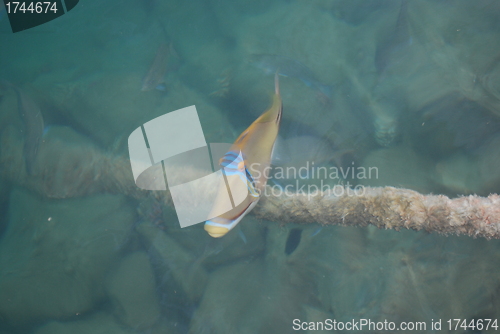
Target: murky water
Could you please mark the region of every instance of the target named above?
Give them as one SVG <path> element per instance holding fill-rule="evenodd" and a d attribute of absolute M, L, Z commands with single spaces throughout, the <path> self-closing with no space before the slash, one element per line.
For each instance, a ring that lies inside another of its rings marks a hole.
<path fill-rule="evenodd" d="M 170 138 L 165 145 L 181 145 L 192 135 L 179 126 L 158 128 L 158 137 L 152 136 L 146 122 L 179 109 L 195 105 L 206 144 L 231 143 L 270 106 L 275 87 L 274 76 L 278 72 L 283 114 L 271 164 L 275 167 L 267 184 L 278 191 L 288 186 L 294 192 L 338 185 L 365 187 L 393 186 L 452 197 L 475 194 L 482 196 L 500 192 L 500 66 L 500 4 L 493 0 L 433 0 L 419 1 L 381 0 L 247 1 L 81 0 L 75 8 L 51 22 L 12 34 L 5 7 L 0 10 L 0 333 L 268 333 L 313 332 L 319 329 L 370 333 L 405 332 L 411 328 L 428 333 L 450 332 L 477 333 L 496 331 L 500 314 L 498 298 L 500 244 L 494 240 L 402 230 L 379 230 L 375 227 L 327 226 L 258 219 L 251 212 L 222 239 L 210 238 L 201 224 L 180 228 L 182 214 L 166 190 L 141 190 L 135 184 L 129 136 L 137 129 L 140 138 L 147 134 L 144 163 L 149 167 L 155 156 L 155 138 Z M 223 151 L 211 146 L 204 162 L 215 171 Z M 193 192 L 209 200 L 215 190 L 200 186 Z M 180 170 L 193 179 L 208 175 L 190 167 Z M 163 179 L 162 164 L 146 180 Z M 278 208 L 287 214 L 293 215 L 293 205 Z M 260 159 L 258 144 L 250 153 Z M 489 217 L 487 223 L 498 224 L 497 217 Z M 380 207 L 389 216 L 392 208 Z"/>

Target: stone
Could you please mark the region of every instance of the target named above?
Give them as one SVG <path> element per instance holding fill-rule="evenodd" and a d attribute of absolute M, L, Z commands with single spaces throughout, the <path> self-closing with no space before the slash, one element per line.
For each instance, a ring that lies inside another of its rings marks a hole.
<path fill-rule="evenodd" d="M 160 307 L 158 299 L 155 293 L 155 280 L 151 264 L 148 256 L 144 251 L 140 251 L 131 254 L 124 258 L 111 276 L 107 285 L 108 294 L 114 306 L 114 313 L 120 321 L 130 327 L 140 331 L 150 328 L 157 322 L 160 316 Z"/>
<path fill-rule="evenodd" d="M 412 149 L 403 144 L 396 146 L 375 150 L 369 153 L 362 162 L 360 167 L 367 172 L 361 177 L 354 180 L 366 186 L 378 187 L 376 186 L 390 186 L 408 188 L 417 191 L 425 193 L 432 189 L 433 183 L 429 175 L 432 167 L 432 162 L 427 158 L 420 155 Z"/>
<path fill-rule="evenodd" d="M 140 88 L 143 74 L 138 72 L 128 72 L 115 71 L 104 73 L 93 73 L 61 83 L 56 81 L 49 74 L 44 77 L 40 77 L 34 85 L 38 88 L 39 94 L 59 111 L 60 116 L 68 118 L 70 123 L 90 134 L 97 142 L 107 147 L 114 147 L 118 146 L 123 149 L 131 132 L 144 123 L 166 113 L 190 106 L 195 104 L 203 128 L 207 142 L 231 142 L 232 135 L 230 125 L 226 117 L 216 108 L 208 103 L 204 96 L 175 80 L 166 84 L 167 92 L 161 92 L 156 90 L 143 92 Z"/>
<path fill-rule="evenodd" d="M 89 311 L 106 297 L 102 284 L 109 267 L 116 259 L 121 248 L 127 241 L 134 219 L 134 211 L 124 196 L 110 195 L 100 195 L 77 199 L 51 200 L 40 198 L 21 188 L 15 188 L 10 197 L 8 226 L 0 242 L 0 319 L 4 319 L 13 328 L 23 328 L 27 324 L 50 319 L 64 319 Z"/>

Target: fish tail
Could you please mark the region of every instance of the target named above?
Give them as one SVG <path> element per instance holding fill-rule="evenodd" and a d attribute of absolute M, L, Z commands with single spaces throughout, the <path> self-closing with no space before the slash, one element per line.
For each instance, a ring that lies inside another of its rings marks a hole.
<path fill-rule="evenodd" d="M 275 93 L 276 95 L 280 95 L 279 82 L 279 68 L 275 73 Z"/>

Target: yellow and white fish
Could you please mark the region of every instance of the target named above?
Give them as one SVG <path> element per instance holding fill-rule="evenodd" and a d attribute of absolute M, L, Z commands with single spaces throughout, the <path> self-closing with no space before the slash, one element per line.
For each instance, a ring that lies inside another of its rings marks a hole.
<path fill-rule="evenodd" d="M 243 181 L 249 191 L 242 202 L 229 211 L 205 222 L 205 230 L 213 237 L 217 238 L 223 236 L 238 224 L 245 215 L 252 210 L 260 199 L 260 195 L 267 183 L 273 150 L 278 133 L 282 116 L 282 101 L 279 90 L 279 82 L 278 73 L 275 73 L 275 93 L 273 97 L 271 107 L 256 120 L 239 136 L 226 154 L 220 161 L 221 166 L 228 184 L 222 184 L 211 212 L 223 212 L 223 198 L 227 198 L 228 189 L 235 189 L 234 183 Z"/>

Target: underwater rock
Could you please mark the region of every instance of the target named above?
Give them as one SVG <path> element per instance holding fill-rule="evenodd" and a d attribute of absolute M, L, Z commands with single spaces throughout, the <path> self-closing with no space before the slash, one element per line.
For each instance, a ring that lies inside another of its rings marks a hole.
<path fill-rule="evenodd" d="M 244 324 L 237 327 L 236 319 L 245 315 L 246 309 L 252 310 L 252 306 L 248 299 L 247 295 L 241 296 L 241 288 L 245 286 L 246 281 L 241 284 L 240 280 L 251 275 L 254 279 L 249 282 L 258 282 L 261 274 L 260 264 L 252 263 L 239 264 L 223 267 L 213 272 L 210 277 L 206 290 L 198 308 L 194 314 L 191 321 L 189 333 L 204 333 L 208 334 L 238 332 L 246 327 Z M 256 332 L 248 328 L 247 333 Z M 240 318 L 240 322 L 244 322 L 244 318 Z M 241 299 L 241 305 L 237 302 Z"/>
<path fill-rule="evenodd" d="M 0 238 L 5 229 L 7 222 L 7 211 L 6 209 L 8 205 L 8 200 L 11 187 L 8 183 L 6 179 L 0 177 L 0 232 Z"/>
<path fill-rule="evenodd" d="M 234 33 L 235 28 L 237 28 L 240 23 L 242 18 L 248 15 L 252 16 L 258 14 L 265 12 L 280 4 L 280 2 L 272 2 L 264 0 L 245 0 L 234 2 L 236 1 L 223 0 L 225 1 L 210 1 L 211 8 L 213 12 L 217 17 L 217 23 L 225 33 Z"/>
<path fill-rule="evenodd" d="M 173 334 L 184 334 L 187 332 L 187 328 L 185 324 L 180 321 L 175 320 L 171 318 L 169 314 L 167 320 L 166 317 L 162 317 L 158 323 L 148 331 L 145 333 L 152 334 L 166 334 L 164 333 Z"/>
<path fill-rule="evenodd" d="M 331 311 L 338 318 L 344 321 L 350 318 L 364 318 L 375 319 L 378 313 L 377 300 L 383 292 L 383 279 L 372 279 L 375 274 L 368 269 L 377 266 L 370 251 L 369 239 L 365 230 L 346 228 L 331 231 L 335 234 L 334 240 L 338 241 L 337 245 L 328 247 L 324 245 L 314 248 L 312 254 L 320 253 L 323 248 L 325 252 L 330 250 L 337 253 L 335 261 L 329 261 L 322 256 L 322 260 L 326 269 L 323 276 L 318 276 L 318 294 L 325 305 L 326 309 Z M 342 245 L 339 240 L 350 240 L 348 245 Z M 388 241 L 389 246 L 394 244 Z"/>
<path fill-rule="evenodd" d="M 215 89 L 217 78 L 222 71 L 231 66 L 235 57 L 234 48 L 237 41 L 234 35 L 235 28 L 226 26 L 240 23 L 241 18 L 235 15 L 233 7 L 241 5 L 226 1 L 208 1 L 192 6 L 187 6 L 181 1 L 158 1 L 158 10 L 156 14 L 167 31 L 172 33 L 172 37 L 175 47 L 183 63 L 177 74 L 180 79 L 194 89 L 207 95 Z M 250 1 L 252 9 L 256 7 L 255 1 Z M 196 24 L 185 24 L 194 19 L 196 20 Z"/>
<path fill-rule="evenodd" d="M 52 198 L 62 198 L 79 197 L 103 192 L 116 193 L 125 193 L 124 188 L 129 188 L 133 191 L 137 191 L 130 168 L 130 161 L 116 157 L 97 148 L 88 138 L 69 127 L 63 126 L 51 126 L 45 135 L 38 157 L 40 168 L 35 175 L 27 175 L 24 166 L 25 162 L 22 156 L 22 141 L 16 130 L 12 127 L 7 128 L 1 135 L 0 163 L 4 166 L 1 170 L 5 178 L 12 180 L 13 184 L 27 188 L 45 197 Z M 122 180 L 113 186 L 116 177 Z"/>
<path fill-rule="evenodd" d="M 251 16 L 247 16 L 238 26 L 236 31 L 240 39 L 246 42 L 239 45 L 243 50 L 242 54 L 268 54 L 289 57 L 306 65 L 317 77 L 320 82 L 330 84 L 332 80 L 325 80 L 326 77 L 332 79 L 340 76 L 335 63 L 336 59 L 344 59 L 346 50 L 337 46 L 350 40 L 351 47 L 356 48 L 353 44 L 359 42 L 351 37 L 356 33 L 356 29 L 340 21 L 334 19 L 331 15 L 320 8 L 299 2 L 289 2 L 282 4 L 281 10 L 270 10 Z M 324 43 L 327 41 L 335 41 L 335 43 Z M 330 64 L 322 68 L 321 64 Z"/>
<path fill-rule="evenodd" d="M 363 24 L 369 17 L 375 13 L 381 13 L 380 9 L 388 7 L 391 3 L 387 1 L 379 0 L 355 0 L 347 2 L 340 0 L 316 0 L 311 3 L 328 12 L 337 19 L 344 21 L 352 25 L 356 25 Z"/>
<path fill-rule="evenodd" d="M 385 147 L 388 147 L 394 144 L 400 134 L 399 123 L 399 114 L 404 107 L 405 106 L 395 106 L 390 104 L 384 105 L 377 104 L 373 106 L 372 111 L 373 122 L 375 133 L 375 138 L 378 144 Z"/>
<path fill-rule="evenodd" d="M 283 8 L 279 11 L 271 10 L 251 16 L 247 16 L 239 25 L 236 31 L 240 39 L 246 42 L 238 45 L 238 52 L 241 56 L 241 66 L 234 72 L 233 85 L 233 95 L 236 101 L 256 116 L 262 112 L 268 103 L 268 95 L 272 90 L 272 65 L 265 68 L 271 73 L 266 74 L 261 68 L 256 68 L 249 62 L 254 54 L 265 54 L 278 58 L 289 59 L 297 64 L 303 64 L 314 77 L 316 81 L 326 85 L 331 85 L 343 79 L 343 74 L 339 71 L 340 65 L 336 60 L 344 58 L 345 49 L 336 47 L 337 43 L 349 40 L 351 44 L 357 41 L 352 35 L 353 31 L 346 24 L 336 21 L 329 14 L 313 5 L 296 2 L 282 3 Z M 334 123 L 332 115 L 334 107 L 332 102 L 337 98 L 335 87 L 331 96 L 327 96 L 315 85 L 308 87 L 303 83 L 304 77 L 295 77 L 280 79 L 280 89 L 284 104 L 284 117 L 292 121 L 303 123 L 316 130 L 317 135 L 333 140 L 330 133 Z M 297 27 L 307 27 L 307 29 L 297 29 Z M 334 39 L 336 43 L 326 42 Z M 334 112 L 344 112 L 338 110 Z"/>
<path fill-rule="evenodd" d="M 331 312 L 327 312 L 321 309 L 306 305 L 302 307 L 304 308 L 305 316 L 303 320 L 308 323 L 313 322 L 315 325 L 314 330 L 310 329 L 307 333 L 314 334 L 314 333 L 318 334 L 325 333 L 330 333 L 332 332 L 325 329 L 329 327 L 319 327 L 325 325 L 317 325 L 320 323 L 325 323 L 325 319 L 334 319 L 334 318 Z"/>
<path fill-rule="evenodd" d="M 18 112 L 18 108 L 17 99 L 16 95 L 10 92 L 6 86 L 0 84 L 0 110 L 2 111 L 0 114 L 0 132 L 9 126 L 14 126 L 20 128 L 22 126 L 20 117 Z"/>
<path fill-rule="evenodd" d="M 399 12 L 397 17 L 397 21 L 393 20 L 389 26 L 389 28 L 378 41 L 375 56 L 375 65 L 379 74 L 379 80 L 383 80 L 386 74 L 391 71 L 393 67 L 397 68 L 400 63 L 410 54 L 413 39 L 411 34 L 408 5 L 408 1 L 404 0 L 399 3 Z"/>
<path fill-rule="evenodd" d="M 499 108 L 500 106 L 500 89 L 499 85 L 500 81 L 500 63 L 497 57 L 493 63 L 489 68 L 487 73 L 480 78 L 480 81 L 484 89 L 478 98 L 479 102 L 484 105 L 493 113 L 497 116 L 500 116 Z"/>
<path fill-rule="evenodd" d="M 387 82 L 380 83 L 372 90 L 368 84 L 355 74 L 350 74 L 351 76 L 347 82 L 340 88 L 344 94 L 338 97 L 342 104 L 338 108 L 346 108 L 348 113 L 352 114 L 356 121 L 342 122 L 342 125 L 354 122 L 358 124 L 355 137 L 358 141 L 367 137 L 373 136 L 377 144 L 384 147 L 392 146 L 397 143 L 401 135 L 400 124 L 402 117 L 408 109 L 404 89 Z"/>
<path fill-rule="evenodd" d="M 8 226 L 0 242 L 0 317 L 14 328 L 22 328 L 34 322 L 67 318 L 90 311 L 96 304 L 105 298 L 105 293 L 100 283 L 112 262 L 116 259 L 119 251 L 126 241 L 134 221 L 134 213 L 124 196 L 104 195 L 77 199 L 61 200 L 49 200 L 37 197 L 23 189 L 15 188 L 10 197 Z"/>
<path fill-rule="evenodd" d="M 392 22 L 389 35 L 394 33 L 400 2 L 393 2 L 394 11 L 369 11 L 390 5 L 379 3 L 360 7 L 350 3 L 342 6 L 330 1 L 329 7 L 350 7 L 354 11 L 366 10 L 366 21 L 360 21 L 356 27 L 338 17 L 333 16 L 321 6 L 295 2 L 284 3 L 280 11 L 269 11 L 246 18 L 241 24 L 238 31 L 240 38 L 246 42 L 239 45 L 241 54 L 248 58 L 255 54 L 268 54 L 292 59 L 307 66 L 320 83 L 333 87 L 330 94 L 324 94 L 313 85 L 309 87 L 292 83 L 302 79 L 293 77 L 285 78 L 280 82 L 286 119 L 296 122 L 301 122 L 314 129 L 317 135 L 327 138 L 331 142 L 337 144 L 339 132 L 337 128 L 350 127 L 350 132 L 343 133 L 343 140 L 350 140 L 360 144 L 358 136 L 363 132 L 359 117 L 370 118 L 376 131 L 375 138 L 382 146 L 392 145 L 397 141 L 400 130 L 399 120 L 406 111 L 405 91 L 400 93 L 420 67 L 420 62 L 414 61 L 413 57 L 390 57 L 388 66 L 397 65 L 397 70 L 391 72 L 391 76 L 385 79 L 383 85 L 374 93 L 373 89 L 378 78 L 375 61 L 377 35 L 386 27 L 388 20 Z M 236 92 L 243 91 L 250 97 L 235 95 L 250 110 L 259 110 L 259 100 L 251 96 L 264 96 L 261 92 L 266 86 L 266 81 L 261 79 L 263 71 L 245 69 L 242 65 L 239 71 L 235 71 L 233 83 Z M 349 81 L 357 81 L 358 85 L 348 93 L 342 91 L 342 86 Z M 374 132 L 364 134 L 363 142 L 373 136 Z M 418 55 L 424 51 L 420 46 L 416 45 Z"/>
<path fill-rule="evenodd" d="M 485 143 L 480 147 L 475 150 L 474 154 L 467 154 L 463 152 L 458 152 L 437 162 L 434 172 L 432 176 L 437 183 L 445 188 L 443 191 L 453 196 L 469 194 L 476 194 L 481 196 L 485 196 L 497 192 L 500 185 L 500 172 L 498 168 L 500 161 L 500 153 L 498 149 L 500 142 L 500 134 L 493 136 Z"/>
<path fill-rule="evenodd" d="M 294 266 L 288 271 L 289 275 L 299 273 L 306 276 L 309 283 L 315 287 L 310 298 L 317 298 L 320 306 L 313 304 L 315 313 L 332 313 L 331 317 L 338 321 L 349 321 L 353 319 L 370 319 L 374 321 L 423 321 L 428 322 L 432 319 L 473 318 L 486 318 L 498 312 L 499 304 L 494 302 L 498 295 L 498 269 L 494 269 L 498 256 L 499 243 L 454 236 L 446 237 L 406 231 L 401 232 L 376 230 L 369 232 L 365 229 L 345 227 L 323 227 L 322 231 L 314 235 L 311 243 L 304 240 L 307 247 L 297 249 L 287 261 Z M 311 309 L 310 305 L 303 307 L 308 317 Z M 476 277 L 484 277 L 479 282 Z M 350 240 L 347 244 L 341 240 Z M 309 235 L 304 231 L 304 236 Z"/>
<path fill-rule="evenodd" d="M 367 186 L 390 186 L 407 188 L 426 193 L 432 190 L 433 183 L 429 175 L 432 165 L 429 159 L 421 156 L 411 149 L 403 145 L 399 145 L 390 148 L 386 148 L 372 151 L 363 161 L 360 167 L 372 173 L 366 173 L 368 178 L 356 180 L 360 183 Z"/>
<path fill-rule="evenodd" d="M 130 331 L 126 330 L 119 325 L 112 316 L 103 313 L 99 313 L 81 320 L 69 322 L 51 322 L 39 328 L 34 334 L 90 334 L 88 333 L 97 334 L 123 334 L 130 333 Z"/>
<path fill-rule="evenodd" d="M 418 114 L 412 125 L 409 129 L 413 134 L 412 140 L 422 153 L 438 159 L 456 152 L 461 151 L 468 153 L 474 153 L 480 147 L 486 143 L 495 135 L 500 132 L 500 119 L 496 116 L 492 115 L 488 110 L 476 102 L 468 99 L 456 91 L 430 103 L 423 108 Z"/>
<path fill-rule="evenodd" d="M 129 255 L 121 261 L 118 267 L 112 275 L 107 286 L 108 294 L 111 299 L 114 306 L 114 314 L 121 322 L 136 330 L 142 331 L 152 327 L 158 320 L 160 316 L 160 308 L 158 299 L 155 293 L 155 280 L 148 255 L 144 252 L 137 252 Z"/>
<path fill-rule="evenodd" d="M 479 175 L 481 176 L 480 182 L 480 186 L 476 193 L 481 194 L 481 193 L 488 194 L 497 192 L 500 187 L 500 172 L 498 167 L 500 163 L 500 152 L 498 148 L 500 144 L 500 134 L 497 134 L 481 147 L 478 149 L 477 156 L 479 157 L 477 166 Z"/>
<path fill-rule="evenodd" d="M 47 77 L 42 77 L 35 83 L 49 104 L 72 125 L 90 135 L 97 141 L 105 146 L 123 144 L 134 129 L 146 122 L 156 117 L 172 111 L 195 104 L 208 142 L 230 142 L 231 129 L 225 117 L 221 115 L 219 111 L 207 103 L 202 96 L 181 83 L 177 81 L 167 82 L 167 92 L 153 91 L 146 92 L 140 91 L 141 86 L 142 74 L 133 72 L 104 72 L 91 74 L 64 82 L 54 82 L 55 78 Z"/>
<path fill-rule="evenodd" d="M 203 223 L 185 228 L 180 227 L 177 216 L 173 208 L 162 203 L 161 199 L 150 197 L 142 200 L 138 210 L 141 220 L 148 223 L 150 233 L 147 237 L 147 243 L 151 242 L 156 234 L 166 235 L 171 239 L 188 255 L 187 259 L 202 267 L 209 271 L 219 266 L 226 265 L 233 262 L 258 256 L 264 252 L 265 246 L 264 241 L 267 223 L 257 219 L 251 215 L 247 217 L 234 229 L 222 238 L 211 238 L 204 229 Z M 171 260 L 160 255 L 155 251 L 153 251 L 154 262 L 158 262 L 159 268 L 164 265 L 168 267 Z M 190 261 L 193 270 L 195 265 Z M 138 227 L 141 232 L 142 227 Z"/>
<path fill-rule="evenodd" d="M 206 291 L 197 310 L 193 316 L 188 333 L 239 333 L 243 334 L 250 333 L 288 333 L 293 316 L 286 311 L 289 305 L 297 306 L 296 302 L 287 304 L 283 301 L 293 297 L 293 291 L 288 291 L 279 284 L 277 277 L 273 277 L 274 271 L 267 273 L 265 263 L 260 259 L 219 268 L 211 274 Z"/>
<path fill-rule="evenodd" d="M 222 238 L 211 238 L 204 229 L 203 223 L 185 228 L 181 228 L 174 210 L 171 207 L 163 206 L 160 220 L 166 234 L 172 238 L 206 268 L 209 270 L 218 266 L 227 264 L 248 257 L 256 256 L 263 253 L 265 248 L 264 240 L 266 231 L 266 223 L 261 221 L 250 215 L 244 218 L 238 226 L 229 232 Z"/>
<path fill-rule="evenodd" d="M 211 273 L 207 286 L 199 307 L 193 316 L 188 333 L 289 333 L 294 318 L 305 319 L 305 314 L 302 306 L 310 303 L 314 288 L 314 277 L 310 276 L 311 272 L 303 269 L 308 261 L 304 256 L 303 250 L 308 248 L 315 239 L 309 238 L 313 233 L 313 228 L 305 228 L 301 240 L 297 240 L 292 227 L 282 227 L 272 224 L 268 228 L 266 244 L 266 253 L 261 257 L 225 266 L 219 267 Z M 287 254 L 287 243 L 291 233 L 296 245 L 295 249 Z"/>
<path fill-rule="evenodd" d="M 498 260 L 499 242 L 489 242 L 484 240 L 453 236 L 445 237 L 419 233 L 405 245 L 401 240 L 398 247 L 392 249 L 390 253 L 385 254 L 386 264 L 379 264 L 385 273 L 387 267 L 392 270 L 384 276 L 384 291 L 379 301 L 380 305 L 379 317 L 396 321 L 423 321 L 427 322 L 431 319 L 451 319 L 455 318 L 470 319 L 486 318 L 498 314 L 499 306 L 495 301 L 498 297 L 499 273 L 495 264 Z M 377 268 L 373 268 L 374 275 Z"/>
<path fill-rule="evenodd" d="M 145 222 L 138 225 L 136 229 L 144 238 L 149 249 L 155 253 L 167 267 L 172 273 L 175 280 L 179 284 L 190 301 L 195 301 L 199 300 L 204 290 L 208 278 L 208 274 L 201 264 L 201 261 L 197 260 L 190 252 L 181 246 L 172 238 L 161 230 L 156 226 L 150 223 Z"/>
<path fill-rule="evenodd" d="M 480 178 L 479 172 L 475 163 L 465 154 L 459 152 L 451 156 L 441 159 L 436 165 L 434 175 L 430 174 L 435 178 L 436 182 L 445 188 L 442 192 L 450 194 L 452 196 L 474 194 L 478 189 Z"/>

